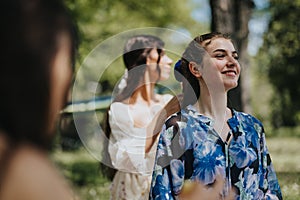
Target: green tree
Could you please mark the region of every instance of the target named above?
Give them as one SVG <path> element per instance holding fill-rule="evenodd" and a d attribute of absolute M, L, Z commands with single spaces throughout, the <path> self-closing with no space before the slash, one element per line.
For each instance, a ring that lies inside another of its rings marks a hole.
<path fill-rule="evenodd" d="M 104 40 L 117 34 L 131 29 L 147 27 L 152 27 L 169 28 L 175 30 L 185 29 L 186 30 L 193 34 L 202 29 L 201 25 L 192 19 L 190 14 L 192 9 L 192 5 L 184 1 L 176 0 L 146 0 L 144 1 L 128 0 L 66 0 L 67 4 L 78 24 L 81 35 L 80 56 L 79 63 L 81 63 L 91 50 Z M 108 70 L 102 78 L 100 82 L 106 91 L 112 90 L 112 87 L 124 72 L 124 67 L 121 59 L 114 62 L 115 67 Z"/>
<path fill-rule="evenodd" d="M 292 1 L 288 0 L 270 0 L 270 21 L 268 29 L 264 36 L 264 43 L 259 52 L 260 65 L 263 66 L 261 70 L 267 74 L 270 82 L 274 88 L 275 94 L 271 101 L 272 113 L 272 124 L 274 127 L 287 126 L 295 126 L 299 124 L 300 120 L 300 86 L 299 81 L 300 73 L 300 69 L 299 65 L 300 61 L 300 21 L 299 23 L 300 15 L 300 0 L 296 0 Z"/>

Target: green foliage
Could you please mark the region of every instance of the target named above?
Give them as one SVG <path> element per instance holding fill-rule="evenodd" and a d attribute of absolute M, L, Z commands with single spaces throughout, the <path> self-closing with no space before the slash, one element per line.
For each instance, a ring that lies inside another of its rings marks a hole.
<path fill-rule="evenodd" d="M 103 0 L 99 1 L 95 0 L 67 0 L 67 4 L 72 12 L 72 13 L 78 24 L 81 33 L 82 41 L 81 52 L 84 56 L 98 43 L 120 32 L 135 28 L 146 27 L 171 27 L 178 28 L 183 27 L 187 29 L 190 27 L 195 26 L 195 22 L 191 19 L 190 14 L 191 8 L 189 8 L 187 3 L 179 0 L 154 0 L 150 1 L 122 0 L 124 1 L 116 0 Z M 166 9 L 171 7 L 173 9 Z"/>
<path fill-rule="evenodd" d="M 187 30 L 194 35 L 204 28 L 191 18 L 192 4 L 186 1 L 174 0 L 147 0 L 143 1 L 129 0 L 66 0 L 66 2 L 78 24 L 80 32 L 81 43 L 79 52 L 80 54 L 79 62 L 77 65 L 77 69 L 92 49 L 105 40 L 119 33 L 133 29 L 139 28 L 150 27 L 170 28 L 171 29 L 178 30 L 182 29 Z M 107 70 L 99 81 L 103 87 L 105 93 L 112 90 L 114 85 L 124 72 L 124 67 L 122 59 L 118 58 L 114 63 L 114 65 Z M 123 44 L 121 44 L 119 48 L 123 48 Z M 95 73 L 91 71 L 90 74 Z"/>
<path fill-rule="evenodd" d="M 300 126 L 295 126 L 297 127 L 283 127 L 271 129 L 270 130 L 268 133 L 265 133 L 269 136 L 280 137 L 299 137 L 300 139 Z"/>
<path fill-rule="evenodd" d="M 298 83 L 300 74 L 300 70 L 299 66 L 300 60 L 300 39 L 299 30 L 300 24 L 299 20 L 300 16 L 300 0 L 293 1 L 283 0 L 270 0 L 270 16 L 271 16 L 268 30 L 264 36 L 264 44 L 260 51 L 261 65 L 264 65 L 265 71 L 267 72 L 270 82 L 274 88 L 275 94 L 271 103 L 273 108 L 272 119 L 272 123 L 274 127 L 287 126 L 295 126 L 300 123 L 299 117 L 300 107 L 300 88 Z"/>

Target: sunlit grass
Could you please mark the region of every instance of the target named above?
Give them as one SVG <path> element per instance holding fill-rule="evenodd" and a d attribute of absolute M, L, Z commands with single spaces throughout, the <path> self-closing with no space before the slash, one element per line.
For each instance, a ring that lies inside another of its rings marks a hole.
<path fill-rule="evenodd" d="M 283 197 L 284 200 L 299 200 L 300 198 L 300 172 L 280 172 L 280 170 L 277 174 L 279 180 L 279 184 L 280 184 Z"/>
<path fill-rule="evenodd" d="M 76 194 L 84 200 L 105 200 L 109 199 L 109 189 L 110 183 L 107 179 L 103 177 L 99 170 L 98 165 L 99 167 L 99 162 L 95 159 L 82 147 L 79 150 L 66 152 L 66 151 L 57 150 L 52 154 L 52 158 L 61 170 L 64 175 L 70 182 L 73 187 Z"/>
<path fill-rule="evenodd" d="M 267 138 L 267 143 L 273 164 L 276 170 L 276 171 L 283 172 L 299 172 L 300 174 L 300 153 L 299 155 L 300 147 L 300 138 L 282 138 L 277 137 L 273 138 Z"/>
<path fill-rule="evenodd" d="M 267 138 L 267 143 L 275 169 L 277 173 L 278 178 L 281 188 L 283 196 L 283 199 L 288 200 L 296 200 L 300 199 L 300 153 L 299 155 L 300 148 L 299 146 L 300 142 L 300 138 L 296 137 L 283 138 L 279 137 L 273 138 Z"/>

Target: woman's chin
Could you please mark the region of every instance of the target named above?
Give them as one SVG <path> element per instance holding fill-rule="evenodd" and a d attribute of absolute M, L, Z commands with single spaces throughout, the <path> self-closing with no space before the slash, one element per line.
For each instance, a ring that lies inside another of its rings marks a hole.
<path fill-rule="evenodd" d="M 238 83 L 233 83 L 225 85 L 225 88 L 227 88 L 227 91 L 231 90 L 237 87 L 238 85 Z"/>

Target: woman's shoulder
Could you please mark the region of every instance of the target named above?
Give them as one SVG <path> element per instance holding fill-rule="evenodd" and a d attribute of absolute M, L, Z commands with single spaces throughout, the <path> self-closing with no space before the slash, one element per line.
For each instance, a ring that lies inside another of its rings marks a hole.
<path fill-rule="evenodd" d="M 112 116 L 117 119 L 118 118 L 129 118 L 129 105 L 121 102 L 113 102 L 110 106 L 109 112 L 110 116 Z"/>
<path fill-rule="evenodd" d="M 261 126 L 263 125 L 261 121 L 256 117 L 251 114 L 239 111 L 237 111 L 233 109 L 232 110 L 234 118 L 236 115 L 236 117 L 239 121 L 246 122 L 254 124 L 254 123 L 259 125 Z"/>
<path fill-rule="evenodd" d="M 53 164 L 48 157 L 47 153 L 43 152 L 36 148 L 29 145 L 25 145 L 20 147 L 13 153 L 6 172 L 2 189 L 2 194 L 5 198 L 3 199 L 70 199 L 74 199 L 73 193 L 68 184 Z M 14 189 L 19 188 L 17 191 Z"/>
<path fill-rule="evenodd" d="M 113 102 L 112 104 L 111 102 L 110 109 L 114 108 L 121 109 L 126 109 L 130 106 L 129 105 L 122 102 Z"/>

